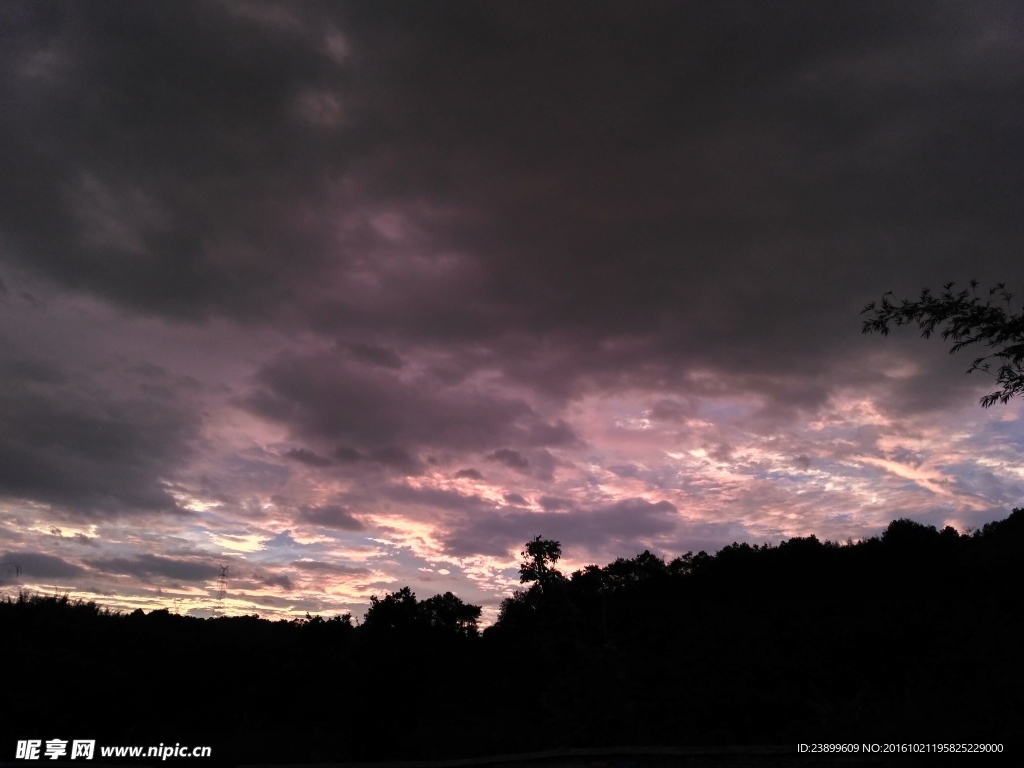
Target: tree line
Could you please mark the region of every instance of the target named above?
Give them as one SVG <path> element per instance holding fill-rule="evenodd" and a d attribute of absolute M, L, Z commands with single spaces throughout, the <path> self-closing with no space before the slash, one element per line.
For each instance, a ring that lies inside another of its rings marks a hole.
<path fill-rule="evenodd" d="M 235 763 L 310 762 L 453 758 L 564 747 L 730 745 L 857 739 L 1010 739 L 1021 732 L 1024 675 L 1019 649 L 1024 605 L 1018 584 L 1019 558 L 1024 539 L 1024 510 L 1016 509 L 1009 517 L 967 534 L 904 520 L 893 521 L 881 535 L 854 544 L 795 537 L 776 546 L 738 544 L 667 560 L 649 552 L 564 574 L 558 570 L 561 543 L 538 536 L 524 545 L 520 589 L 502 602 L 497 623 L 479 632 L 480 609 L 449 593 L 420 600 L 408 586 L 374 599 L 360 624 L 350 615 L 273 622 L 253 616 L 198 619 L 163 611 L 120 613 L 70 598 L 19 595 L 0 600 L 0 632 L 9 656 L 3 731 L 11 738 L 95 738 L 110 743 L 209 743 Z"/>

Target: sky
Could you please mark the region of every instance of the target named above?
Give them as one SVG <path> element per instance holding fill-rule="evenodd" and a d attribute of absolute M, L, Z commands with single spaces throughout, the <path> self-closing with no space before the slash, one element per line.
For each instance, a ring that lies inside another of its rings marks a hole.
<path fill-rule="evenodd" d="M 773 543 L 799 535 L 845 542 L 877 535 L 897 517 L 963 531 L 1006 516 L 1024 500 L 1022 403 L 979 407 L 995 377 L 965 372 L 974 356 L 905 328 L 887 337 L 861 334 L 862 308 L 891 289 L 899 298 L 973 279 L 1023 294 L 1024 5 L 1012 2 L 357 2 L 6 2 L 0 4 L 0 556 L 0 593 L 64 593 L 115 608 L 284 618 L 366 612 L 370 598 L 409 585 L 420 598 L 449 591 L 483 608 L 486 623 L 518 583 L 519 552 L 534 535 L 561 541 L 564 572 L 649 550 L 667 558 L 738 542 Z"/>

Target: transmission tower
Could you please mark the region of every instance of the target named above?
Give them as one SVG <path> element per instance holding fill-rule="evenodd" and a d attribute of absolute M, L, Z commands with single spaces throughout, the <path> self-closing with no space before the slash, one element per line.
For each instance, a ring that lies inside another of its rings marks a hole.
<path fill-rule="evenodd" d="M 223 604 L 226 594 L 227 578 L 230 565 L 223 565 L 219 567 L 221 571 L 218 581 L 218 588 L 216 594 L 215 615 L 223 615 Z"/>

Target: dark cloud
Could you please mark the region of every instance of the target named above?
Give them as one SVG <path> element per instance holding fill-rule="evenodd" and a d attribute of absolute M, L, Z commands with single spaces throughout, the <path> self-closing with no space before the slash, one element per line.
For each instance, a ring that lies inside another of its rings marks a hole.
<path fill-rule="evenodd" d="M 488 455 L 487 458 L 491 460 L 502 464 L 510 468 L 520 471 L 525 471 L 529 466 L 529 460 L 517 451 L 506 448 L 502 448 Z"/>
<path fill-rule="evenodd" d="M 549 512 L 567 509 L 572 506 L 572 501 L 568 499 L 544 495 L 540 497 L 538 502 L 545 511 Z"/>
<path fill-rule="evenodd" d="M 419 459 L 411 455 L 404 449 L 392 446 L 387 446 L 372 452 L 367 459 L 388 468 L 397 470 L 402 473 L 408 475 L 419 474 L 423 466 Z"/>
<path fill-rule="evenodd" d="M 383 496 L 401 504 L 427 506 L 446 511 L 453 512 L 483 513 L 494 509 L 494 504 L 475 494 L 467 495 L 455 491 L 429 487 L 416 488 L 406 484 L 395 484 L 389 486 L 381 491 Z"/>
<path fill-rule="evenodd" d="M 318 455 L 309 449 L 301 448 L 296 449 L 290 449 L 285 452 L 285 457 L 309 466 L 320 467 L 329 466 L 334 463 L 332 460 Z"/>
<path fill-rule="evenodd" d="M 52 504 L 68 513 L 102 515 L 142 512 L 183 512 L 166 487 L 175 470 L 189 455 L 199 422 L 186 406 L 164 400 L 121 396 L 84 389 L 82 377 L 72 379 L 49 365 L 20 362 L 0 373 L 0 495 Z"/>
<path fill-rule="evenodd" d="M 930 348 L 923 349 L 918 368 L 912 373 L 896 378 L 887 377 L 882 379 L 876 389 L 875 394 L 879 409 L 895 418 L 904 418 L 919 414 L 935 414 L 962 404 L 977 403 L 982 396 L 997 388 L 992 377 L 981 375 L 968 376 L 964 374 L 971 361 L 976 357 L 970 349 L 964 350 L 958 358 L 950 359 L 947 348 L 932 344 Z"/>
<path fill-rule="evenodd" d="M 144 361 L 126 366 L 126 371 L 151 379 L 162 379 L 167 376 L 167 370 L 161 366 L 147 361 Z"/>
<path fill-rule="evenodd" d="M 345 566 L 334 563 L 306 560 L 296 560 L 291 563 L 292 567 L 305 571 L 322 572 L 350 576 L 364 576 L 370 573 L 368 569 L 360 567 Z"/>
<path fill-rule="evenodd" d="M 577 443 L 579 439 L 574 429 L 564 420 L 559 420 L 554 424 L 536 424 L 531 426 L 526 437 L 526 444 L 532 446 L 548 446 L 552 447 L 569 446 Z"/>
<path fill-rule="evenodd" d="M 367 460 L 408 472 L 419 471 L 418 448 L 432 446 L 466 450 L 482 450 L 500 441 L 514 441 L 536 445 L 549 439 L 556 444 L 564 443 L 572 431 L 560 424 L 549 425 L 525 402 L 515 398 L 446 385 L 432 378 L 409 381 L 386 369 L 349 366 L 344 359 L 328 353 L 285 357 L 264 367 L 258 374 L 258 386 L 241 400 L 242 405 L 263 417 L 288 424 L 297 435 L 320 442 L 341 442 L 334 455 L 341 461 L 351 463 Z"/>
<path fill-rule="evenodd" d="M 69 4 L 49 12 L 27 9 L 5 13 L 3 98 L 21 105 L 21 115 L 6 115 L 0 126 L 6 144 L 2 167 L 5 178 L 20 179 L 0 207 L 0 221 L 16 259 L 60 283 L 90 290 L 143 311 L 195 318 L 214 310 L 253 314 L 258 305 L 283 301 L 296 282 L 279 272 L 284 252 L 292 275 L 308 269 L 318 233 L 280 219 L 270 187 L 300 195 L 303 183 L 266 184 L 268 170 L 285 171 L 283 148 L 313 138 L 311 129 L 292 117 L 290 107 L 304 84 L 313 85 L 323 76 L 330 60 L 292 36 L 255 35 L 221 6 L 187 3 L 174 18 L 128 5 L 85 11 Z"/>
<path fill-rule="evenodd" d="M 645 471 L 639 466 L 632 464 L 628 464 L 626 465 L 611 465 L 607 467 L 609 471 L 620 477 L 627 478 L 641 478 Z"/>
<path fill-rule="evenodd" d="M 584 549 L 603 549 L 613 542 L 621 548 L 635 547 L 654 536 L 672 532 L 680 522 L 676 507 L 667 501 L 652 503 L 643 499 L 624 499 L 613 504 L 585 509 L 577 507 L 558 513 L 550 512 L 538 513 L 522 510 L 507 511 L 497 514 L 475 516 L 466 520 L 463 526 L 452 530 L 443 538 L 447 551 L 454 556 L 465 556 L 472 552 L 504 557 L 518 546 L 538 535 Z"/>
<path fill-rule="evenodd" d="M 358 531 L 364 528 L 363 524 L 346 509 L 338 505 L 313 506 L 302 507 L 299 511 L 299 518 L 305 522 L 324 527 L 353 531 Z"/>
<path fill-rule="evenodd" d="M 361 463 L 365 466 L 394 470 L 407 475 L 419 474 L 423 468 L 423 462 L 405 450 L 394 446 L 388 446 L 365 453 L 359 451 L 348 446 L 339 446 L 333 452 L 334 460 L 323 457 L 307 449 L 291 449 L 285 452 L 286 457 L 309 466 L 320 467 L 330 466 L 338 462 L 347 465 Z"/>
<path fill-rule="evenodd" d="M 545 481 L 550 481 L 554 479 L 554 470 L 560 463 L 552 453 L 546 450 L 542 449 L 533 452 L 530 460 L 533 467 L 533 476 L 538 479 Z"/>
<path fill-rule="evenodd" d="M 22 576 L 29 578 L 75 578 L 84 574 L 85 570 L 78 565 L 69 562 L 60 557 L 38 552 L 17 551 L 17 552 L 7 551 L 0 558 L 0 562 L 7 564 L 13 564 L 19 569 Z"/>
<path fill-rule="evenodd" d="M 38 309 L 42 310 L 46 308 L 46 304 L 31 293 L 27 291 L 21 291 L 18 295 L 26 303 L 34 309 Z"/>
<path fill-rule="evenodd" d="M 678 421 L 695 414 L 695 409 L 692 404 L 680 402 L 675 400 L 661 399 L 654 403 L 648 412 L 648 416 L 653 420 L 673 422 Z"/>
<path fill-rule="evenodd" d="M 353 356 L 358 360 L 366 364 L 378 366 L 386 368 L 397 369 L 402 368 L 402 360 L 394 351 L 386 348 L 376 346 L 361 344 L 353 344 L 349 348 Z"/>
<path fill-rule="evenodd" d="M 338 446 L 333 453 L 333 455 L 337 460 L 348 464 L 352 464 L 360 461 L 365 458 L 360 452 L 348 446 Z"/>
<path fill-rule="evenodd" d="M 9 356 L 5 356 L 3 377 L 9 386 L 56 385 L 67 383 L 68 377 L 54 365 L 46 361 L 33 356 L 23 356 L 16 354 Z"/>
<path fill-rule="evenodd" d="M 291 591 L 295 588 L 288 575 L 269 575 L 261 578 L 261 583 L 267 586 L 274 587 L 278 587 L 287 591 Z"/>
<path fill-rule="evenodd" d="M 483 480 L 483 476 L 480 472 L 473 468 L 464 468 L 456 472 L 455 477 L 461 479 Z"/>
<path fill-rule="evenodd" d="M 762 391 L 766 373 L 780 383 L 770 396 L 814 407 L 823 401 L 831 382 L 798 394 L 795 386 L 846 356 L 833 340 L 850 329 L 848 314 L 885 288 L 962 276 L 965 248 L 973 247 L 992 276 L 1021 277 L 1010 245 L 1019 241 L 1021 188 L 1011 170 L 1021 156 L 1019 90 L 1024 58 L 1008 30 L 1020 28 L 1020 13 L 998 2 L 956 9 L 793 5 L 769 9 L 755 2 L 699 10 L 683 5 L 604 6 L 581 17 L 573 6 L 440 3 L 427 12 L 386 2 L 369 8 L 273 6 L 274 23 L 217 4 L 187 3 L 170 15 L 147 5 L 65 6 L 51 13 L 29 7 L 5 13 L 3 176 L 11 181 L 0 214 L 10 257 L 25 269 L 145 312 L 195 319 L 218 313 L 254 322 L 292 322 L 329 335 L 370 339 L 346 346 L 354 361 L 393 372 L 403 368 L 410 347 L 443 348 L 546 391 L 565 393 L 584 386 L 682 384 L 693 368 L 722 370 L 742 389 Z M 548 445 L 573 439 L 567 424 L 548 435 L 535 424 L 536 439 Z M 439 376 L 454 369 L 438 359 Z"/>
<path fill-rule="evenodd" d="M 204 582 L 217 577 L 221 574 L 220 566 L 207 562 L 187 559 L 178 559 L 149 554 L 144 554 L 131 558 L 99 558 L 87 559 L 82 561 L 94 570 L 104 573 L 133 576 L 144 578 L 155 576 L 186 582 Z"/>

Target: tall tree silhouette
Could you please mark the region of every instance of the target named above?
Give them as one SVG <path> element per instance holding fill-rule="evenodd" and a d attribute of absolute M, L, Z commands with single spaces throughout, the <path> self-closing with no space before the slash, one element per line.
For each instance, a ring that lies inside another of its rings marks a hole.
<path fill-rule="evenodd" d="M 553 567 L 561 556 L 561 547 L 558 541 L 542 539 L 539 535 L 527 544 L 525 550 L 520 553 L 525 559 L 520 566 L 520 583 L 528 583 L 537 582 L 542 592 L 547 590 L 552 582 L 562 578 L 562 574 Z"/>
<path fill-rule="evenodd" d="M 890 300 L 891 291 L 883 295 L 880 306 L 871 301 L 860 314 L 872 313 L 863 323 L 862 333 L 878 332 L 887 336 L 891 325 L 918 324 L 924 338 L 929 338 L 936 329 L 943 326 L 942 339 L 954 339 L 950 355 L 971 344 L 981 344 L 995 350 L 974 360 L 967 372 L 978 370 L 990 372 L 992 361 L 997 362 L 996 377 L 1002 388 L 981 398 L 980 403 L 986 408 L 997 402 L 1007 403 L 1013 396 L 1024 392 L 1024 310 L 1019 314 L 1010 314 L 1011 295 L 1002 282 L 990 289 L 985 303 L 977 294 L 977 280 L 971 280 L 969 289 L 953 294 L 953 282 L 945 284 L 941 295 L 935 297 L 928 288 L 923 289 L 918 301 L 903 299 L 897 303 Z M 1007 304 L 1005 309 L 992 303 L 997 297 Z"/>

